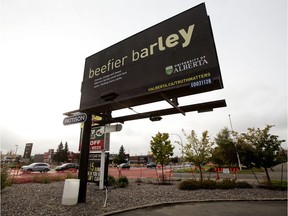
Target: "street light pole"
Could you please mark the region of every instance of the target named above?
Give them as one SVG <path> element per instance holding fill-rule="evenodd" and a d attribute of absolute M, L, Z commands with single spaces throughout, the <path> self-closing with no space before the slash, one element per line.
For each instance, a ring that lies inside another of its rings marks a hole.
<path fill-rule="evenodd" d="M 16 163 L 17 155 L 18 145 L 14 145 L 16 146 L 15 155 L 15 161 Z"/>
<path fill-rule="evenodd" d="M 238 151 L 236 145 L 236 144 L 235 142 L 236 152 L 237 158 L 240 171 L 241 170 L 242 170 L 240 159 Z M 234 132 L 232 125 L 231 117 L 229 113 L 229 119 L 230 123 L 231 131 Z"/>
<path fill-rule="evenodd" d="M 181 146 L 181 160 L 183 167 L 184 165 L 184 157 L 183 144 L 182 137 L 181 139 L 180 135 L 173 133 L 170 135 L 174 135 L 178 136 L 181 142 L 180 144 Z"/>

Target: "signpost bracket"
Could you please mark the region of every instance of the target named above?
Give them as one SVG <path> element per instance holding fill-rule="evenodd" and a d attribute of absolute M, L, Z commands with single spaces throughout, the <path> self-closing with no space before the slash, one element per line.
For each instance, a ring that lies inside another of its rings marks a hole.
<path fill-rule="evenodd" d="M 178 98 L 176 97 L 172 99 L 172 101 L 163 93 L 161 93 L 161 95 L 163 98 L 165 100 L 172 106 L 185 116 L 185 112 L 179 107 L 178 106 Z"/>

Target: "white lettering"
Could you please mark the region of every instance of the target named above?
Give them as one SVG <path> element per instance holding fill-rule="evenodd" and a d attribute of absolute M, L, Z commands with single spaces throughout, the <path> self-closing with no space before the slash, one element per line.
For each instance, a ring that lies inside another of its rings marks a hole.
<path fill-rule="evenodd" d="M 191 40 L 192 35 L 194 28 L 195 25 L 193 24 L 194 25 L 190 25 L 187 32 L 183 29 L 179 30 L 179 32 L 183 38 L 184 39 L 184 43 L 182 43 L 182 46 L 183 48 L 189 45 Z"/>

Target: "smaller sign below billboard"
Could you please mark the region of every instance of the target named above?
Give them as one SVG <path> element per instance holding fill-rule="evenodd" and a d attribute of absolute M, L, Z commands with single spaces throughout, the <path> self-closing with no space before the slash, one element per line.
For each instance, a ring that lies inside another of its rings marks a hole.
<path fill-rule="evenodd" d="M 88 182 L 99 182 L 100 180 L 100 161 L 89 161 L 88 168 Z"/>
<path fill-rule="evenodd" d="M 97 151 L 101 151 L 106 150 L 104 151 L 109 151 L 110 134 L 109 133 L 105 133 L 101 132 L 103 130 L 101 126 L 96 126 L 98 127 L 92 127 L 91 131 L 90 142 L 89 148 L 90 152 Z"/>
<path fill-rule="evenodd" d="M 88 169 L 88 174 L 87 172 L 88 178 L 88 182 L 94 182 L 98 183 L 100 182 L 100 178 L 103 177 L 100 170 L 101 164 L 101 153 L 91 153 L 89 154 Z M 107 181 L 108 171 L 109 157 L 109 153 L 105 153 L 105 162 L 104 177 L 104 181 L 108 182 Z"/>
<path fill-rule="evenodd" d="M 87 118 L 87 115 L 84 113 L 80 113 L 82 114 L 79 114 L 71 116 L 64 118 L 63 123 L 64 125 L 68 125 L 78 123 L 85 122 Z"/>
<path fill-rule="evenodd" d="M 106 133 L 117 132 L 122 130 L 122 126 L 121 124 L 117 124 L 115 125 L 107 125 L 103 127 L 100 128 L 100 132 L 102 133 Z"/>

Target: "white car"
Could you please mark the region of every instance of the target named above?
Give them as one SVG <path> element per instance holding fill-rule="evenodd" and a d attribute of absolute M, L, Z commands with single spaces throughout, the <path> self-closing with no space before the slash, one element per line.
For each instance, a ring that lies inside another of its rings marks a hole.
<path fill-rule="evenodd" d="M 28 172 L 32 172 L 36 171 L 43 172 L 47 172 L 51 170 L 50 165 L 46 163 L 33 163 L 27 166 L 22 166 L 20 170 L 26 172 L 24 171 Z"/>
<path fill-rule="evenodd" d="M 117 166 L 117 168 L 128 169 L 130 169 L 130 165 L 127 163 L 121 163 L 121 164 Z"/>

